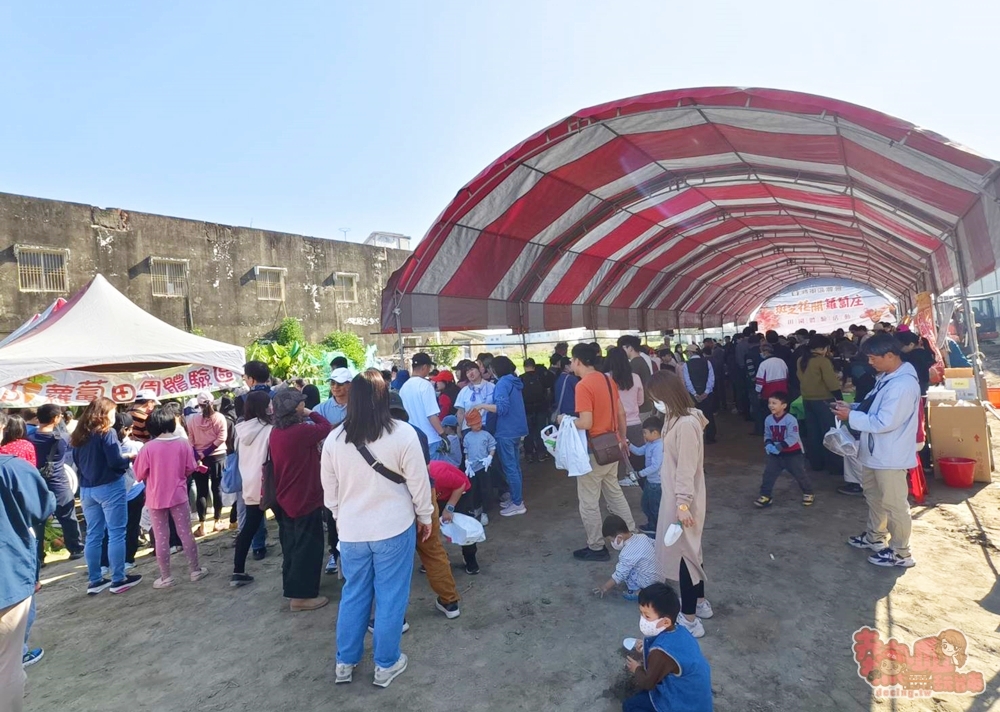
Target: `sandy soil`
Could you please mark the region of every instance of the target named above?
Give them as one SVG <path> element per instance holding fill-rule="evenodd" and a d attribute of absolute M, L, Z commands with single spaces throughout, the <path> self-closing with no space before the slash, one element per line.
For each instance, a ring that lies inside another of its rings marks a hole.
<path fill-rule="evenodd" d="M 140 558 L 144 584 L 124 595 L 84 596 L 85 569 L 67 561 L 47 566 L 32 643 L 46 647 L 45 659 L 29 670 L 28 710 L 133 711 L 153 710 L 338 710 L 409 709 L 432 710 L 616 710 L 627 691 L 620 640 L 637 634 L 637 607 L 620 599 L 595 599 L 589 592 L 610 575 L 612 564 L 576 562 L 569 553 L 584 543 L 573 483 L 546 464 L 527 468 L 525 491 L 529 515 L 508 520 L 493 518 L 480 554 L 482 575 L 471 578 L 456 567 L 456 578 L 464 598 L 461 618 L 449 622 L 433 609 L 433 595 L 420 574 L 415 575 L 409 618 L 413 629 L 402 639 L 411 667 L 385 691 L 371 686 L 371 656 L 358 669 L 353 685 L 333 686 L 334 633 L 340 582 L 324 575 L 322 590 L 334 603 L 319 612 L 291 614 L 281 596 L 279 548 L 263 562 L 248 564 L 258 583 L 238 591 L 228 588 L 232 540 L 227 532 L 201 541 L 201 552 L 213 575 L 195 585 L 184 580 L 173 590 L 154 591 L 155 560 Z M 864 501 L 835 494 L 836 478 L 819 474 L 816 506 L 804 509 L 791 479 L 780 479 L 773 508 L 759 512 L 750 505 L 759 485 L 762 455 L 746 424 L 728 416 L 721 423 L 722 442 L 710 449 L 706 467 L 709 505 L 705 547 L 709 597 L 716 609 L 701 645 L 712 666 L 716 711 L 802 710 L 840 712 L 859 710 L 986 710 L 998 707 L 1000 596 L 995 585 L 1000 557 L 1000 484 L 980 486 L 971 491 L 951 490 L 933 482 L 928 506 L 914 506 L 913 550 L 919 566 L 906 572 L 875 568 L 844 540 L 864 529 Z M 984 671 L 988 692 L 978 698 L 946 696 L 920 701 L 877 701 L 852 660 L 852 632 L 867 625 L 909 641 L 949 627 L 962 629 L 970 639 L 968 668 Z M 638 488 L 627 493 L 638 513 Z M 184 571 L 183 555 L 173 556 L 174 565 Z"/>

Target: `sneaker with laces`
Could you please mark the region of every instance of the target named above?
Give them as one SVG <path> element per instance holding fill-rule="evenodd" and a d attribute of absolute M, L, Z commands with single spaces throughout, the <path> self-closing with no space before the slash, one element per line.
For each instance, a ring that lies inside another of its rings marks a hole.
<path fill-rule="evenodd" d="M 457 618 L 460 616 L 460 609 L 457 601 L 446 604 L 442 602 L 440 598 L 437 598 L 435 604 L 437 609 L 445 615 L 449 620 Z"/>
<path fill-rule="evenodd" d="M 710 603 L 707 599 L 697 603 L 696 610 L 696 617 L 702 619 L 708 619 L 713 618 L 714 612 Z"/>
<path fill-rule="evenodd" d="M 812 506 L 815 501 L 815 496 L 812 494 L 802 494 L 802 506 Z"/>
<path fill-rule="evenodd" d="M 86 591 L 87 595 L 93 596 L 111 587 L 112 583 L 109 579 L 103 578 L 97 582 L 93 582 L 89 583 Z"/>
<path fill-rule="evenodd" d="M 508 517 L 526 514 L 527 510 L 525 504 L 515 504 L 511 503 L 508 507 L 501 509 L 500 514 L 503 517 Z"/>
<path fill-rule="evenodd" d="M 231 575 L 229 586 L 234 587 L 242 587 L 250 584 L 254 581 L 254 577 L 245 573 L 235 573 Z"/>
<path fill-rule="evenodd" d="M 121 581 L 112 583 L 110 590 L 112 594 L 116 594 L 123 593 L 136 586 L 143 580 L 141 575 L 134 574 L 132 575 L 128 575 Z"/>
<path fill-rule="evenodd" d="M 22 666 L 25 668 L 39 662 L 42 658 L 44 654 L 44 650 L 41 648 L 36 648 L 30 650 L 22 655 Z"/>
<path fill-rule="evenodd" d="M 869 537 L 866 531 L 862 535 L 850 537 L 847 542 L 850 546 L 860 549 L 869 549 L 879 553 L 884 547 L 885 549 L 884 543 L 872 541 Z"/>
<path fill-rule="evenodd" d="M 574 551 L 573 554 L 574 558 L 584 561 L 589 561 L 604 562 L 610 560 L 610 554 L 606 546 L 601 548 L 602 549 L 594 550 L 587 547 Z"/>
<path fill-rule="evenodd" d="M 479 515 L 479 520 L 481 524 L 485 527 L 489 524 L 489 519 L 488 515 L 484 512 Z"/>
<path fill-rule="evenodd" d="M 392 666 L 388 668 L 383 668 L 376 665 L 373 683 L 377 687 L 386 688 L 397 677 L 406 670 L 408 660 L 406 655 L 401 653 L 398 661 Z"/>
<path fill-rule="evenodd" d="M 848 483 L 839 487 L 838 487 L 836 491 L 841 494 L 852 496 L 863 496 L 864 492 L 862 486 L 856 483 Z"/>
<path fill-rule="evenodd" d="M 330 575 L 336 574 L 338 570 L 338 564 L 337 559 L 335 554 L 331 554 L 328 560 L 327 564 L 325 568 L 325 574 Z"/>
<path fill-rule="evenodd" d="M 872 564 L 883 567 L 896 567 L 909 568 L 915 566 L 915 562 L 912 556 L 902 557 L 891 548 L 887 547 L 872 555 L 867 559 Z"/>
<path fill-rule="evenodd" d="M 754 505 L 759 508 L 765 508 L 770 507 L 773 503 L 773 499 L 769 496 L 761 495 L 754 501 Z"/>
<path fill-rule="evenodd" d="M 508 506 L 512 503 L 511 495 L 509 493 L 505 493 L 500 497 L 499 504 L 501 509 L 502 509 Z"/>
<path fill-rule="evenodd" d="M 677 617 L 677 624 L 688 630 L 694 638 L 701 638 L 705 636 L 705 630 L 700 618 L 696 617 L 693 621 L 689 620 L 682 614 Z"/>
<path fill-rule="evenodd" d="M 356 665 L 341 663 L 336 663 L 336 677 L 335 684 L 342 684 L 351 683 L 353 678 L 353 673 Z"/>

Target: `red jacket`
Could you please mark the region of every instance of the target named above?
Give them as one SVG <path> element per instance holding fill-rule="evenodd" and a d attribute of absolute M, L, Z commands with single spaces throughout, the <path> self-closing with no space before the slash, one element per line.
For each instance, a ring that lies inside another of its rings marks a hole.
<path fill-rule="evenodd" d="M 471 482 L 464 472 L 450 463 L 438 460 L 434 460 L 427 466 L 434 485 L 434 489 L 437 499 L 442 502 L 448 501 L 457 489 L 467 493 L 471 488 Z"/>
<path fill-rule="evenodd" d="M 323 416 L 314 412 L 309 415 L 311 421 L 297 424 L 285 429 L 273 428 L 269 442 L 278 504 L 286 516 L 296 518 L 310 514 L 324 505 L 323 492 L 320 476 L 320 446 L 333 427 Z"/>

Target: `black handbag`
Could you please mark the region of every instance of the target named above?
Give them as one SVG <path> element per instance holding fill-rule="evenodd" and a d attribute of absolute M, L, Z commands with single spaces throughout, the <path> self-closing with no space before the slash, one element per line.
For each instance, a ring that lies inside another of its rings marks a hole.
<path fill-rule="evenodd" d="M 266 459 L 262 466 L 262 489 L 261 498 L 259 506 L 261 510 L 272 509 L 277 505 L 276 485 L 274 479 L 274 468 L 269 447 L 268 448 Z"/>

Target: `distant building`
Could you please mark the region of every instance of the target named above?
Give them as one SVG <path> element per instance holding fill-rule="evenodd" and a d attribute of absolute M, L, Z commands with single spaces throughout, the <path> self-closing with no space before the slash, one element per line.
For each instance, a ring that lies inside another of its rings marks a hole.
<path fill-rule="evenodd" d="M 371 233 L 365 240 L 363 244 L 369 246 L 411 251 L 411 237 L 399 233 L 383 232 L 376 231 Z"/>

